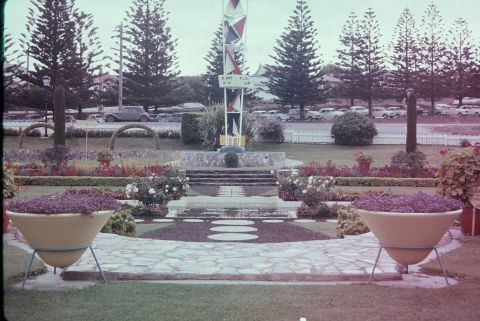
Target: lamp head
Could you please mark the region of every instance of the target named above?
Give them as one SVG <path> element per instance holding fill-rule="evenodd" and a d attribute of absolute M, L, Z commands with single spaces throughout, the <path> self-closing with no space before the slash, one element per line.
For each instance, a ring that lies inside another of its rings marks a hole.
<path fill-rule="evenodd" d="M 45 75 L 45 76 L 42 77 L 42 81 L 44 86 L 46 87 L 50 86 L 51 77 Z"/>

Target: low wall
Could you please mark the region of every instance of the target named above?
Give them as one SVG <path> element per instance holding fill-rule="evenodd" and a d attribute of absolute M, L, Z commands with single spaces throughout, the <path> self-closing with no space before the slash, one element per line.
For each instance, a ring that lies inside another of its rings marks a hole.
<path fill-rule="evenodd" d="M 196 167 L 225 167 L 224 157 L 226 153 L 214 152 L 190 151 L 182 151 L 180 164 L 181 166 Z M 285 152 L 247 152 L 242 154 L 238 154 L 239 156 L 240 167 L 251 167 L 274 166 L 282 166 L 285 162 Z"/>

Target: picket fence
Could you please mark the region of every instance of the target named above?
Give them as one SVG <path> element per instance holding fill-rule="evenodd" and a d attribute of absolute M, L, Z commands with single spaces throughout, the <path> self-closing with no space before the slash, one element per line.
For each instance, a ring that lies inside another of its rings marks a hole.
<path fill-rule="evenodd" d="M 429 133 L 425 134 L 417 134 L 417 143 L 423 145 L 459 146 L 463 140 L 467 140 L 471 143 L 480 142 L 480 135 L 450 135 L 434 133 Z M 330 144 L 334 142 L 330 132 L 324 131 L 291 130 L 286 130 L 284 133 L 285 138 L 285 142 L 292 143 L 326 144 Z M 406 141 L 406 133 L 379 133 L 373 140 L 373 144 L 398 145 L 403 145 Z"/>

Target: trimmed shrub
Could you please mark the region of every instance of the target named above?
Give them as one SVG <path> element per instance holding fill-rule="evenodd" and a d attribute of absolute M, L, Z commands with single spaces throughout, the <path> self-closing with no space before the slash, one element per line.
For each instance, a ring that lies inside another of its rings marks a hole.
<path fill-rule="evenodd" d="M 20 130 L 13 128 L 4 128 L 3 131 L 4 136 L 19 136 L 21 132 Z M 38 129 L 34 129 L 34 130 L 28 132 L 27 135 L 27 136 L 32 137 L 41 137 L 41 133 Z"/>
<path fill-rule="evenodd" d="M 122 207 L 122 208 L 115 210 L 113 214 L 109 219 L 101 231 L 103 233 L 110 233 L 125 236 L 135 236 L 136 232 L 136 228 L 135 219 L 132 214 L 132 210 L 128 207 Z"/>
<path fill-rule="evenodd" d="M 239 158 L 237 154 L 238 153 L 229 152 L 224 155 L 224 159 L 226 167 L 229 168 L 235 168 L 239 167 Z"/>
<path fill-rule="evenodd" d="M 68 162 L 68 160 L 72 159 L 71 155 L 69 155 L 70 151 L 69 147 L 65 145 L 56 145 L 52 148 L 47 148 L 41 156 L 41 160 L 44 164 L 48 164 L 51 163 L 53 167 L 57 169 L 64 165 Z"/>
<path fill-rule="evenodd" d="M 337 210 L 338 221 L 337 224 L 337 236 L 342 238 L 346 235 L 357 235 L 369 232 L 369 228 L 363 222 L 360 218 L 356 211 L 350 208 L 345 207 Z"/>
<path fill-rule="evenodd" d="M 200 118 L 205 114 L 195 113 L 184 113 L 182 117 L 181 130 L 181 139 L 184 144 L 190 144 L 195 145 L 203 143 L 203 139 L 199 133 L 199 126 Z"/>
<path fill-rule="evenodd" d="M 348 112 L 336 118 L 335 119 L 331 129 L 331 133 L 335 145 L 360 146 L 371 145 L 373 141 L 373 137 L 378 134 L 373 120 L 366 116 L 356 113 Z"/>
<path fill-rule="evenodd" d="M 282 123 L 276 119 L 263 119 L 258 126 L 257 131 L 260 137 L 265 141 L 273 143 L 284 143 L 284 127 Z"/>
<path fill-rule="evenodd" d="M 391 161 L 391 166 L 392 168 L 401 172 L 406 172 L 411 177 L 416 177 L 428 169 L 428 162 L 424 153 L 420 151 L 416 151 L 408 153 L 404 151 L 398 151 L 392 156 Z"/>

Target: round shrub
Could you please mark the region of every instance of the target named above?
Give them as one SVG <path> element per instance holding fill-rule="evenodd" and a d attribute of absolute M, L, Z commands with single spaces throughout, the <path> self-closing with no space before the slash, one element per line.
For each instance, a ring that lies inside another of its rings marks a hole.
<path fill-rule="evenodd" d="M 123 207 L 120 209 L 116 210 L 113 214 L 109 219 L 101 231 L 103 233 L 111 233 L 124 236 L 135 236 L 136 233 L 135 228 L 136 230 L 135 220 L 131 212 L 133 211 L 127 207 Z"/>
<path fill-rule="evenodd" d="M 265 119 L 260 122 L 257 130 L 260 137 L 264 140 L 273 143 L 284 143 L 284 126 L 276 119 Z"/>
<path fill-rule="evenodd" d="M 225 164 L 227 168 L 235 168 L 239 167 L 239 158 L 237 154 L 238 153 L 228 152 L 230 153 L 226 153 L 224 157 Z"/>
<path fill-rule="evenodd" d="M 356 113 L 348 112 L 336 118 L 333 123 L 331 130 L 331 134 L 334 139 L 334 144 L 338 145 L 357 146 L 371 145 L 374 137 L 377 133 L 374 122 L 366 116 Z"/>
<path fill-rule="evenodd" d="M 398 151 L 392 156 L 391 161 L 391 165 L 392 169 L 403 172 L 407 174 L 411 177 L 419 177 L 423 172 L 427 170 L 428 166 L 428 162 L 424 153 L 420 151 L 416 151 L 408 153 L 404 151 Z"/>

